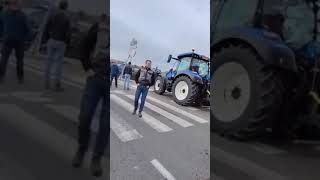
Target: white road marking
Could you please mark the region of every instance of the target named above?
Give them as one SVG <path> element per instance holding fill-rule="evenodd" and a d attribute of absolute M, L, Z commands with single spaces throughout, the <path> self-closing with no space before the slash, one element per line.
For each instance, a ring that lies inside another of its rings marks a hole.
<path fill-rule="evenodd" d="M 172 110 L 173 110 L 178 113 L 190 118 L 199 123 L 208 123 L 208 120 L 206 120 L 200 117 L 185 111 L 174 106 L 157 99 L 153 97 L 149 96 L 148 97 L 147 99 L 157 103 Z"/>
<path fill-rule="evenodd" d="M 9 94 L 7 93 L 0 93 L 0 98 L 4 98 L 9 97 Z"/>
<path fill-rule="evenodd" d="M 78 123 L 78 118 L 80 111 L 80 110 L 72 106 L 68 105 L 60 105 L 46 104 L 45 106 L 49 109 L 50 109 L 55 112 L 61 115 L 69 120 L 73 122 Z M 92 121 L 91 126 L 91 130 L 94 132 L 98 132 L 98 123 L 99 119 L 95 116 Z"/>
<path fill-rule="evenodd" d="M 11 93 L 11 95 L 17 98 L 22 99 L 25 101 L 36 102 L 52 102 L 53 100 L 51 98 L 41 97 L 43 94 L 43 92 L 39 92 L 25 91 L 17 91 L 19 92 L 15 92 Z"/>
<path fill-rule="evenodd" d="M 290 180 L 286 177 L 281 175 L 276 172 L 271 170 L 272 169 L 267 169 L 253 162 L 243 158 L 230 153 L 224 151 L 219 148 L 215 147 L 211 147 L 211 148 L 213 152 L 213 159 L 214 159 L 235 169 L 238 169 L 249 176 L 253 177 L 260 180 L 271 180 L 269 179 L 276 180 Z"/>
<path fill-rule="evenodd" d="M 82 82 L 76 83 L 72 82 L 68 80 L 62 79 L 61 81 L 65 84 L 81 89 L 84 89 L 84 84 Z M 39 70 L 38 67 L 36 67 L 32 65 L 29 65 L 25 66 L 25 69 L 38 75 L 43 75 L 43 71 Z"/>
<path fill-rule="evenodd" d="M 283 150 L 273 147 L 269 145 L 258 143 L 254 143 L 256 144 L 251 145 L 251 148 L 255 149 L 256 151 L 261 152 L 268 155 L 276 155 L 286 153 L 288 153 L 284 150 Z"/>
<path fill-rule="evenodd" d="M 77 145 L 76 141 L 72 138 L 60 132 L 59 131 L 43 121 L 38 119 L 32 115 L 26 112 L 17 105 L 9 104 L 0 104 L 0 113 L 2 121 L 6 121 L 16 128 L 18 130 L 22 132 L 25 136 L 35 140 L 47 147 L 54 152 L 62 156 L 66 160 L 70 161 L 74 154 L 73 154 L 76 149 Z"/>
<path fill-rule="evenodd" d="M 145 102 L 146 107 L 147 107 L 155 112 L 159 113 L 160 114 L 174 122 L 183 127 L 188 127 L 193 126 L 193 124 L 188 122 L 189 121 L 186 121 L 182 119 L 181 118 L 174 115 L 173 114 L 166 111 L 162 109 L 147 102 Z M 135 97 L 132 95 L 126 95 L 126 97 L 128 97 L 133 100 L 134 100 Z"/>
<path fill-rule="evenodd" d="M 154 129 L 158 131 L 159 132 L 167 132 L 172 130 L 172 129 L 158 120 L 154 118 L 150 115 L 146 113 L 143 112 L 143 115 L 142 120 Z M 121 106 L 125 109 L 131 113 L 132 112 L 134 107 L 133 105 L 129 103 L 117 96 L 113 94 L 111 94 L 110 97 L 111 100 Z"/>
<path fill-rule="evenodd" d="M 199 109 L 192 107 L 188 107 L 186 108 L 192 111 L 196 111 L 199 110 Z"/>
<path fill-rule="evenodd" d="M 206 120 L 193 114 L 192 114 L 181 109 L 169 104 L 155 98 L 151 96 L 148 96 L 147 99 L 147 101 L 150 100 L 163 106 L 168 108 L 168 109 L 172 110 L 189 118 L 190 118 L 195 121 L 199 123 L 208 123 L 208 120 Z M 127 95 L 128 94 L 124 92 L 119 90 L 113 90 L 112 92 L 123 95 Z"/>
<path fill-rule="evenodd" d="M 320 151 L 320 146 L 316 146 L 315 145 L 314 150 L 319 151 Z"/>
<path fill-rule="evenodd" d="M 217 175 L 213 173 L 213 174 L 210 175 L 213 177 L 213 180 L 224 180 L 222 177 L 218 176 Z"/>
<path fill-rule="evenodd" d="M 111 119 L 110 117 L 111 128 L 113 131 L 118 137 L 122 142 L 126 142 L 142 138 L 143 137 L 138 131 L 134 129 L 119 116 L 118 114 L 111 112 Z"/>
<path fill-rule="evenodd" d="M 155 159 L 151 161 L 151 164 L 161 173 L 163 177 L 165 177 L 166 180 L 176 180 L 176 179 L 163 165 L 156 159 Z"/>

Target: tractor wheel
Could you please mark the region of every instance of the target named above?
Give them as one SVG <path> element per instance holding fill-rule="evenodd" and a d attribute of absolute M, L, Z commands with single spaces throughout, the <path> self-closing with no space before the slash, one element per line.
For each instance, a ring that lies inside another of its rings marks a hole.
<path fill-rule="evenodd" d="M 215 69 L 212 75 L 213 93 L 211 96 L 211 114 L 212 120 L 211 129 L 215 132 L 221 135 L 245 140 L 256 137 L 265 132 L 266 128 L 270 128 L 279 111 L 282 100 L 281 96 L 283 92 L 280 90 L 279 83 L 283 83 L 277 77 L 275 69 L 266 66 L 255 52 L 250 47 L 240 46 L 233 46 L 231 45 L 223 48 L 215 54 L 217 60 L 214 65 Z"/>
<path fill-rule="evenodd" d="M 199 96 L 201 89 L 200 85 L 194 82 L 189 78 L 185 76 L 182 76 L 178 78 L 174 82 L 172 91 L 173 93 L 174 101 L 178 104 L 184 106 L 188 106 L 193 104 L 199 100 Z"/>
<path fill-rule="evenodd" d="M 160 76 L 158 76 L 155 81 L 154 90 L 157 94 L 161 95 L 165 93 L 164 92 L 166 91 L 166 86 L 164 78 L 163 78 Z"/>

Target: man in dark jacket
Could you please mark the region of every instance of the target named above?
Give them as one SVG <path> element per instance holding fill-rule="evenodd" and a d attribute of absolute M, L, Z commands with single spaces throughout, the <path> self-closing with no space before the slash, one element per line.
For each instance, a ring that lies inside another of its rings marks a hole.
<path fill-rule="evenodd" d="M 84 41 L 83 49 L 84 53 L 83 59 L 81 59 L 84 68 L 88 75 L 86 85 L 82 99 L 79 118 L 78 139 L 78 149 L 73 161 L 73 166 L 76 168 L 80 167 L 83 163 L 84 157 L 89 148 L 90 132 L 91 123 L 99 101 L 102 101 L 102 105 L 99 123 L 99 129 L 96 138 L 96 143 L 93 151 L 93 155 L 91 163 L 91 171 L 94 176 L 101 176 L 102 174 L 101 160 L 109 143 L 110 124 L 109 109 L 109 90 L 108 86 L 109 76 L 109 59 L 110 55 L 109 50 L 109 19 L 106 15 L 102 15 L 99 23 L 93 25 L 90 29 L 87 36 Z"/>
<path fill-rule="evenodd" d="M 126 64 L 123 74 L 124 76 L 124 90 L 129 90 L 131 78 L 133 69 L 130 61 L 127 66 Z"/>
<path fill-rule="evenodd" d="M 112 63 L 111 70 L 111 80 L 110 85 L 112 85 L 113 78 L 114 80 L 115 78 L 115 86 L 117 89 L 118 83 L 118 79 L 120 72 L 118 65 L 116 63 Z"/>
<path fill-rule="evenodd" d="M 155 74 L 152 70 L 151 67 L 151 60 L 146 60 L 145 63 L 144 67 L 141 68 L 137 73 L 135 77 L 135 80 L 138 85 L 137 88 L 135 96 L 134 106 L 134 110 L 132 114 L 135 115 L 138 108 L 138 102 L 141 95 L 141 102 L 139 110 L 139 115 L 140 119 L 142 117 L 142 113 L 147 95 L 150 87 L 154 85 L 155 83 Z"/>
<path fill-rule="evenodd" d="M 17 59 L 16 63 L 17 73 L 19 83 L 23 83 L 24 77 L 24 46 L 26 41 L 29 40 L 30 36 L 31 29 L 26 16 L 21 9 L 21 4 L 20 0 L 10 0 L 6 2 L 5 9 L 1 14 L 0 21 L 0 29 L 3 41 L 1 53 L 2 55 L 0 63 L 0 82 L 2 82 L 5 77 L 8 60 L 13 50 L 15 51 L 16 59 Z"/>
<path fill-rule="evenodd" d="M 45 88 L 48 89 L 50 88 L 50 80 L 53 74 L 55 81 L 55 90 L 60 91 L 64 89 L 61 87 L 62 69 L 64 58 L 66 47 L 70 39 L 71 23 L 70 19 L 67 14 L 68 4 L 67 0 L 61 0 L 59 4 L 59 8 L 49 19 L 46 28 L 46 33 L 49 39 L 47 44 L 48 54 L 48 61 L 46 71 L 46 75 Z M 55 64 L 55 73 L 50 72 L 53 70 Z"/>

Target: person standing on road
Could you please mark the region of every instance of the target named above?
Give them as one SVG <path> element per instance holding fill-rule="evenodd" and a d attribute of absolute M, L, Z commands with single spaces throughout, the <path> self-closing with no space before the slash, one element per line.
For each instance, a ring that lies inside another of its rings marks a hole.
<path fill-rule="evenodd" d="M 82 97 L 79 117 L 78 136 L 78 148 L 72 163 L 75 168 L 81 167 L 83 163 L 84 157 L 89 148 L 90 132 L 91 123 L 95 112 L 99 102 L 102 101 L 102 105 L 99 123 L 99 129 L 97 135 L 91 163 L 91 171 L 94 176 L 101 176 L 103 172 L 101 165 L 101 161 L 106 149 L 109 144 L 110 127 L 109 106 L 109 90 L 108 86 L 109 76 L 109 46 L 109 18 L 104 14 L 100 17 L 100 21 L 91 27 L 84 41 L 83 47 L 84 49 L 84 56 L 81 60 L 83 66 L 88 75 L 84 92 Z"/>
<path fill-rule="evenodd" d="M 151 66 L 152 62 L 151 60 L 147 60 L 146 59 L 145 64 L 137 73 L 135 77 L 135 80 L 138 85 L 136 90 L 134 104 L 134 110 L 132 114 L 135 115 L 137 110 L 138 110 L 138 103 L 141 95 L 141 102 L 139 110 L 139 114 L 138 114 L 140 118 L 142 117 L 142 113 L 147 95 L 150 87 L 154 85 L 155 83 L 155 73 L 152 71 Z"/>
<path fill-rule="evenodd" d="M 132 73 L 133 68 L 132 67 L 131 62 L 129 62 L 128 65 L 126 65 L 123 73 L 124 77 L 124 90 L 129 90 L 130 84 Z"/>
<path fill-rule="evenodd" d="M 115 86 L 117 89 L 118 85 L 118 79 L 120 72 L 118 65 L 116 63 L 112 63 L 111 70 L 111 80 L 110 84 L 111 86 L 114 78 L 115 80 Z"/>
<path fill-rule="evenodd" d="M 3 82 L 5 77 L 8 61 L 13 50 L 15 51 L 16 61 L 16 66 L 18 81 L 21 85 L 24 81 L 24 52 L 25 42 L 30 39 L 31 29 L 26 15 L 21 9 L 21 0 L 9 0 L 5 2 L 5 9 L 1 12 L 0 23 L 0 28 L 1 34 L 3 41 L 1 52 L 2 56 L 0 62 L 0 82 Z"/>
<path fill-rule="evenodd" d="M 62 73 L 64 58 L 66 47 L 70 40 L 71 24 L 70 19 L 67 14 L 68 5 L 68 1 L 64 0 L 61 0 L 59 4 L 59 8 L 49 19 L 47 23 L 46 30 L 47 35 L 49 39 L 47 43 L 48 59 L 46 71 L 45 88 L 50 90 L 50 80 L 52 76 L 52 71 L 54 64 L 55 66 L 54 78 L 55 82 L 55 89 L 58 91 L 62 91 L 63 89 L 61 85 Z"/>

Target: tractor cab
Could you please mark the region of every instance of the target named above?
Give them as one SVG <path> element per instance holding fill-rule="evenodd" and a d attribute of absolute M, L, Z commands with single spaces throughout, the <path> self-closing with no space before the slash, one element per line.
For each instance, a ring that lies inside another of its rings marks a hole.
<path fill-rule="evenodd" d="M 192 105 L 197 103 L 200 104 L 204 102 L 209 102 L 208 98 L 209 80 L 210 69 L 209 58 L 205 56 L 194 53 L 194 49 L 193 52 L 181 54 L 175 58 L 170 54 L 167 60 L 167 63 L 170 63 L 173 58 L 175 61 L 173 67 L 167 72 L 157 76 L 155 84 L 154 89 L 156 93 L 162 95 L 165 91 L 172 92 L 174 100 L 177 104 L 184 105 Z"/>
<path fill-rule="evenodd" d="M 176 60 L 176 62 L 172 68 L 167 72 L 166 76 L 168 80 L 174 80 L 176 76 L 182 73 L 193 74 L 198 76 L 204 79 L 208 79 L 209 75 L 209 58 L 205 56 L 197 54 L 193 52 L 191 53 L 187 53 L 181 54 L 175 58 L 171 56 L 173 55 L 169 55 L 167 63 L 170 63 L 172 59 Z"/>

